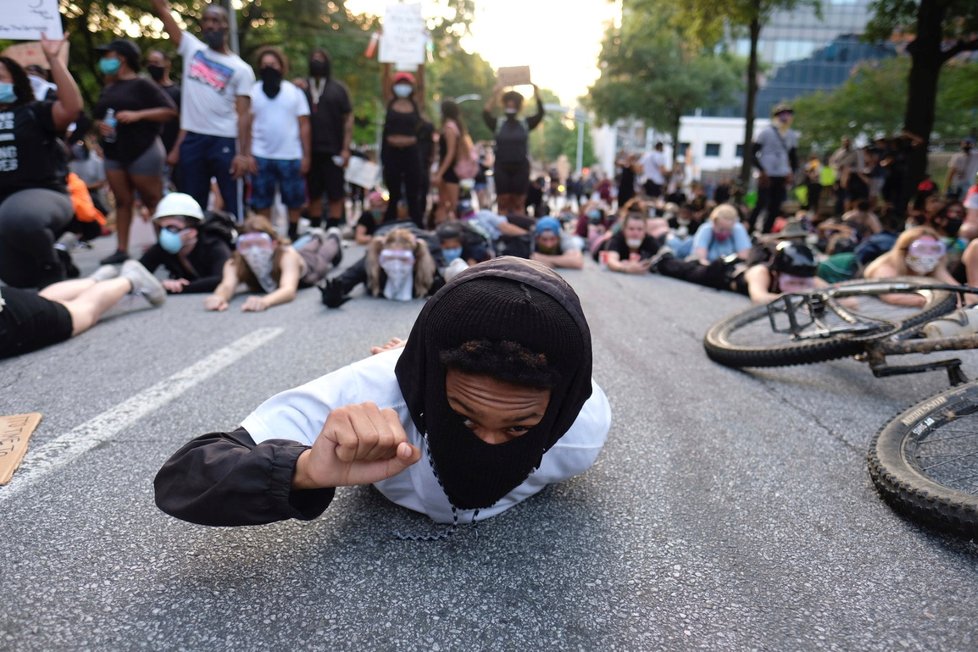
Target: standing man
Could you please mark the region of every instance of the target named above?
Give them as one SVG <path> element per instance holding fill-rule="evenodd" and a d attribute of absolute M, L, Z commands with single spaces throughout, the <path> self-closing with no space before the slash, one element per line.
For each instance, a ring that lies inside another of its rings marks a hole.
<path fill-rule="evenodd" d="M 829 157 L 829 166 L 834 170 L 836 178 L 834 185 L 836 195 L 835 200 L 835 213 L 840 216 L 844 211 L 847 198 L 845 194 L 845 188 L 847 184 L 847 175 L 861 165 L 857 151 L 852 148 L 851 138 L 843 136 L 840 147 Z"/>
<path fill-rule="evenodd" d="M 226 209 L 243 222 L 235 179 L 240 179 L 256 168 L 251 151 L 250 94 L 255 78 L 252 69 L 228 48 L 229 13 L 222 7 L 213 3 L 205 8 L 200 22 L 202 41 L 181 29 L 171 14 L 168 0 L 152 0 L 155 13 L 162 21 L 167 33 L 183 58 L 181 125 L 183 136 L 178 153 L 182 191 L 190 195 L 202 206 L 207 207 L 211 177 L 215 178 Z"/>
<path fill-rule="evenodd" d="M 307 180 L 309 199 L 307 214 L 311 227 L 319 227 L 322 219 L 323 207 L 323 193 L 327 198 L 327 228 L 341 226 L 345 199 L 344 170 L 349 160 L 353 126 L 352 104 L 346 86 L 331 78 L 331 62 L 327 52 L 318 48 L 309 55 L 309 76 L 305 90 L 306 97 L 310 110 L 311 137 L 312 143 L 311 162 Z"/>
<path fill-rule="evenodd" d="M 170 76 L 172 62 L 170 56 L 161 50 L 155 49 L 149 51 L 147 58 L 147 70 L 151 78 L 174 102 L 179 112 L 181 101 L 180 85 L 175 83 Z M 179 185 L 178 177 L 174 166 L 169 163 L 171 156 L 177 161 L 179 157 L 178 147 L 182 141 L 180 130 L 180 120 L 179 115 L 167 122 L 163 123 L 160 137 L 167 154 L 167 165 L 166 174 L 168 178 L 167 186 L 171 184 Z"/>
<path fill-rule="evenodd" d="M 757 203 L 750 217 L 750 223 L 756 227 L 755 222 L 761 212 L 765 211 L 762 233 L 769 233 L 787 195 L 787 190 L 793 182 L 795 171 L 798 167 L 797 155 L 798 133 L 790 129 L 794 113 L 792 108 L 786 104 L 777 104 L 772 111 L 772 123 L 759 134 L 752 147 L 753 165 L 759 170 Z"/>
<path fill-rule="evenodd" d="M 284 78 L 288 71 L 288 61 L 280 49 L 270 46 L 260 48 L 258 55 L 258 67 L 261 80 L 255 83 L 251 92 L 252 118 L 252 137 L 256 166 L 256 171 L 252 178 L 251 206 L 260 214 L 269 217 L 277 188 L 288 211 L 288 237 L 294 241 L 298 236 L 298 225 L 301 208 L 306 199 L 303 179 L 310 170 L 310 144 L 309 105 L 303 92 Z"/>
<path fill-rule="evenodd" d="M 663 152 L 664 146 L 662 141 L 655 142 L 654 148 L 643 156 L 640 162 L 644 179 L 643 189 L 648 199 L 655 199 L 662 196 L 669 172 Z"/>
<path fill-rule="evenodd" d="M 954 199 L 963 199 L 978 172 L 978 152 L 974 152 L 975 138 L 968 137 L 961 142 L 961 149 L 951 157 L 945 183 L 945 188 L 947 196 Z"/>

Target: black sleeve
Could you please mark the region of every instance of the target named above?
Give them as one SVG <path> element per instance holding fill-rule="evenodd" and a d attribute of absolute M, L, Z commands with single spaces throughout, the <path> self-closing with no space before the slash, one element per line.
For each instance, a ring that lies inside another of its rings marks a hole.
<path fill-rule="evenodd" d="M 756 142 L 752 144 L 751 152 L 752 162 L 753 166 L 762 172 L 764 172 L 763 168 L 758 157 L 758 153 L 759 153 L 761 149 L 761 145 Z"/>
<path fill-rule="evenodd" d="M 527 126 L 528 130 L 532 130 L 538 126 L 543 119 L 545 114 L 545 110 L 543 102 L 541 98 L 537 97 L 537 113 L 527 119 Z"/>
<path fill-rule="evenodd" d="M 223 277 L 222 275 L 217 275 L 197 278 L 191 281 L 184 287 L 181 293 L 186 294 L 212 293 L 220 283 Z"/>
<path fill-rule="evenodd" d="M 145 267 L 149 272 L 154 273 L 160 265 L 164 265 L 166 261 L 166 254 L 157 243 L 149 247 L 139 261 L 141 265 Z"/>
<path fill-rule="evenodd" d="M 141 100 L 144 104 L 144 108 L 170 108 L 176 110 L 177 106 L 173 99 L 162 88 L 152 81 L 146 80 L 141 80 L 139 91 Z"/>
<path fill-rule="evenodd" d="M 491 132 L 495 133 L 497 129 L 497 120 L 490 111 L 483 110 L 482 115 L 484 123 Z"/>
<path fill-rule="evenodd" d="M 790 150 L 788 154 L 789 156 L 789 160 L 792 172 L 796 171 L 798 168 L 798 164 L 797 149 L 793 147 Z"/>
<path fill-rule="evenodd" d="M 161 468 L 154 481 L 156 505 L 164 512 L 177 518 L 197 524 L 219 526 L 258 525 L 292 518 L 310 520 L 319 516 L 331 502 L 335 492 L 333 488 L 300 491 L 293 491 L 291 485 L 297 458 L 308 446 L 290 440 L 269 440 L 257 445 L 245 429 L 239 428 L 230 433 L 212 433 L 196 438 L 177 451 Z"/>

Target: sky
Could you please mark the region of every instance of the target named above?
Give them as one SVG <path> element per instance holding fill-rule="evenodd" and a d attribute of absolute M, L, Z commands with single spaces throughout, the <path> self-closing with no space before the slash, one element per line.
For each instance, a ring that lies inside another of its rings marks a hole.
<path fill-rule="evenodd" d="M 521 65 L 530 65 L 533 81 L 540 87 L 550 89 L 558 95 L 565 106 L 574 107 L 578 97 L 586 94 L 587 89 L 598 77 L 597 59 L 605 27 L 620 14 L 620 2 L 607 0 L 476 0 L 476 12 L 470 35 L 463 39 L 462 46 L 468 51 L 478 53 L 494 67 Z M 390 0 L 349 0 L 346 6 L 355 11 L 382 15 Z M 423 11 L 431 11 L 431 6 L 424 6 Z"/>

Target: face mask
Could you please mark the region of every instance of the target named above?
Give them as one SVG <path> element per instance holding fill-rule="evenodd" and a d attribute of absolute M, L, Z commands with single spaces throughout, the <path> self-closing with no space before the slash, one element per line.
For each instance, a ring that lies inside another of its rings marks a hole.
<path fill-rule="evenodd" d="M 262 67 L 259 74 L 263 84 L 263 91 L 269 98 L 273 98 L 277 96 L 280 90 L 283 75 L 281 71 L 275 69 L 270 67 Z"/>
<path fill-rule="evenodd" d="M 913 242 L 909 248 L 905 260 L 907 267 L 918 274 L 928 274 L 936 268 L 946 251 L 944 244 L 941 242 L 928 239 L 921 239 Z"/>
<path fill-rule="evenodd" d="M 587 216 L 590 222 L 594 223 L 599 222 L 601 218 L 601 214 L 600 210 L 596 209 L 592 209 L 587 212 Z"/>
<path fill-rule="evenodd" d="M 163 78 L 166 69 L 162 66 L 154 65 L 147 65 L 147 70 L 152 79 L 157 82 L 160 82 Z"/>
<path fill-rule="evenodd" d="M 0 103 L 5 104 L 13 103 L 18 99 L 15 93 L 13 83 L 0 82 Z"/>
<path fill-rule="evenodd" d="M 724 242 L 728 240 L 731 236 L 731 232 L 716 232 L 715 230 L 714 235 L 715 240 L 719 242 Z"/>
<path fill-rule="evenodd" d="M 222 50 L 224 45 L 226 30 L 222 29 L 204 31 L 202 34 L 203 39 L 211 49 L 218 51 Z"/>
<path fill-rule="evenodd" d="M 515 116 L 519 111 L 518 109 L 511 107 L 507 107 L 504 109 L 504 113 L 508 116 Z"/>
<path fill-rule="evenodd" d="M 167 229 L 162 229 L 159 235 L 159 243 L 161 248 L 165 251 L 171 254 L 177 254 L 183 246 L 182 240 L 178 232 L 173 232 Z"/>
<path fill-rule="evenodd" d="M 626 241 L 626 245 L 631 249 L 636 249 L 640 247 L 644 239 L 638 238 L 627 238 Z"/>
<path fill-rule="evenodd" d="M 414 256 L 412 252 L 403 250 L 384 250 L 379 257 L 379 262 L 387 277 L 383 295 L 389 299 L 399 301 L 410 301 L 413 297 L 413 286 Z"/>
<path fill-rule="evenodd" d="M 395 95 L 399 98 L 405 98 L 411 95 L 413 88 L 410 84 L 402 84 L 395 84 L 393 87 L 393 91 Z"/>
<path fill-rule="evenodd" d="M 312 77 L 318 77 L 329 78 L 330 74 L 330 66 L 329 62 L 317 60 L 310 60 L 309 65 L 309 72 Z"/>
<path fill-rule="evenodd" d="M 112 59 L 102 58 L 98 60 L 98 65 L 100 72 L 105 75 L 111 75 L 117 73 L 121 66 L 121 61 L 118 59 Z"/>
<path fill-rule="evenodd" d="M 455 248 L 443 248 L 442 251 L 443 257 L 446 263 L 446 264 L 450 264 L 455 260 L 460 258 L 462 254 L 462 247 L 457 247 Z"/>

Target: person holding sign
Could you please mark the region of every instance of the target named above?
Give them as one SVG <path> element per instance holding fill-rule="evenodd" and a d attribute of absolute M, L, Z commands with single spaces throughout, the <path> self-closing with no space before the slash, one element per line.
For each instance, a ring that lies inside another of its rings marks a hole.
<path fill-rule="evenodd" d="M 383 64 L 382 73 L 383 98 L 387 108 L 383 131 L 383 142 L 381 152 L 384 182 L 389 192 L 389 202 L 387 210 L 387 221 L 397 220 L 397 206 L 402 199 L 406 202 L 410 218 L 419 228 L 423 228 L 423 208 L 419 191 L 422 175 L 427 173 L 422 167 L 418 133 L 421 125 L 424 102 L 424 66 L 419 66 L 417 79 L 410 72 L 401 72 L 391 75 L 391 64 Z"/>
<path fill-rule="evenodd" d="M 59 56 L 65 40 L 49 40 L 42 36 L 41 45 L 58 91 L 55 102 L 36 102 L 28 76 L 18 63 L 7 57 L 0 57 L 0 280 L 10 286 L 20 288 L 43 287 L 66 278 L 68 269 L 53 246 L 71 220 L 74 210 L 66 185 L 67 166 L 64 149 L 58 139 L 81 112 L 83 103 L 78 87 Z"/>
<path fill-rule="evenodd" d="M 523 213 L 525 205 L 525 198 L 529 185 L 530 165 L 528 151 L 529 132 L 538 126 L 543 119 L 545 111 L 538 87 L 533 83 L 534 93 L 537 103 L 537 113 L 529 118 L 518 118 L 524 99 L 522 95 L 514 90 L 503 93 L 504 86 L 501 81 L 497 81 L 493 96 L 486 102 L 483 113 L 483 119 L 488 128 L 494 132 L 496 141 L 494 175 L 497 197 L 497 209 L 500 214 L 505 215 Z M 497 118 L 493 114 L 493 108 L 501 101 L 505 116 Z"/>

